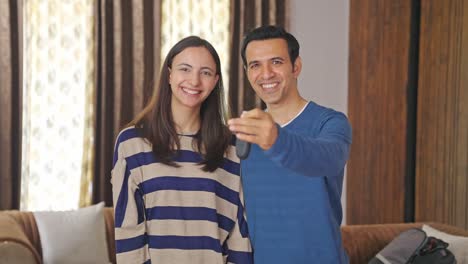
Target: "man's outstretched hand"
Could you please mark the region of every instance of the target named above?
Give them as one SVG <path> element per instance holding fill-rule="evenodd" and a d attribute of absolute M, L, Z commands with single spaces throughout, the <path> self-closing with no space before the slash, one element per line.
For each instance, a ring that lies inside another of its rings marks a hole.
<path fill-rule="evenodd" d="M 256 144 L 264 150 L 270 149 L 275 142 L 278 136 L 278 129 L 275 122 L 270 114 L 259 109 L 255 109 L 248 111 L 244 111 L 239 118 L 234 118 L 229 120 L 228 123 L 229 128 L 232 132 L 236 134 L 237 138 L 244 141 Z"/>

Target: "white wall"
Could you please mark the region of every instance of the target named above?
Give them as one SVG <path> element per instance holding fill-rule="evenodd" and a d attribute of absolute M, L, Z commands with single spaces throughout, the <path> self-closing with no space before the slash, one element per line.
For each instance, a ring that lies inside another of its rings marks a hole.
<path fill-rule="evenodd" d="M 300 55 L 302 59 L 303 66 L 301 75 L 299 77 L 299 88 L 301 95 L 307 99 L 314 101 L 322 105 L 347 113 L 348 69 L 348 36 L 349 0 L 291 0 L 291 10 L 290 32 L 298 39 L 300 46 Z M 343 192 L 342 199 L 344 219 L 345 219 L 346 189 L 343 187 Z M 344 185 L 346 187 L 346 177 Z"/>

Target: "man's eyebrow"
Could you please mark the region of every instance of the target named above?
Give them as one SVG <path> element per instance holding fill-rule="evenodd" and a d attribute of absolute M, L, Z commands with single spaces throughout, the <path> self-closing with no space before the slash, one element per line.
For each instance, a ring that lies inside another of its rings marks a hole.
<path fill-rule="evenodd" d="M 285 59 L 281 57 L 274 57 L 269 60 L 280 60 L 284 61 Z"/>
<path fill-rule="evenodd" d="M 259 62 L 258 60 L 252 60 L 254 61 L 250 61 L 248 64 L 248 66 L 249 66 L 253 64 L 255 64 Z"/>
<path fill-rule="evenodd" d="M 285 58 L 281 57 L 273 57 L 269 59 L 268 60 L 268 61 L 272 61 L 277 60 L 285 61 Z M 252 60 L 254 61 L 250 61 L 248 64 L 248 66 L 252 65 L 253 64 L 259 63 L 259 60 Z"/>

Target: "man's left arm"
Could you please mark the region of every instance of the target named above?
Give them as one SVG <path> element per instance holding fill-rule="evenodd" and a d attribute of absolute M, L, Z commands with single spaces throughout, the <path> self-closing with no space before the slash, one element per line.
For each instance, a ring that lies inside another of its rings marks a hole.
<path fill-rule="evenodd" d="M 307 135 L 301 135 L 286 129 L 278 127 L 278 135 L 274 144 L 269 149 L 264 151 L 267 156 L 278 164 L 304 175 L 313 176 L 333 176 L 342 171 L 349 157 L 349 153 L 351 141 L 351 128 L 347 119 L 343 114 L 336 112 L 330 114 L 322 124 L 319 132 L 317 136 Z"/>
<path fill-rule="evenodd" d="M 270 115 L 258 109 L 244 113 L 241 118 L 233 119 L 229 121 L 229 128 L 235 133 L 239 139 L 256 144 L 265 151 L 266 155 L 282 166 L 290 169 L 304 175 L 313 176 L 330 176 L 337 175 L 343 168 L 349 156 L 349 150 L 351 142 L 351 128 L 346 116 L 338 112 L 332 111 L 326 115 L 321 124 L 319 134 L 314 136 L 298 134 L 280 127 L 275 123 Z"/>

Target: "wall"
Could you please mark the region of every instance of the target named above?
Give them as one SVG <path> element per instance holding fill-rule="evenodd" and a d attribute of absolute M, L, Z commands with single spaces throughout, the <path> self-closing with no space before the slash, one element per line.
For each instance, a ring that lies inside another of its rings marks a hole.
<path fill-rule="evenodd" d="M 301 46 L 300 55 L 303 61 L 303 67 L 302 72 L 299 78 L 299 88 L 300 92 L 305 98 L 346 113 L 347 113 L 348 81 L 348 33 L 349 1 L 337 0 L 291 0 L 290 12 L 291 16 L 290 25 L 290 31 L 298 40 Z M 342 197 L 343 209 L 343 213 L 346 213 L 345 203 L 346 191 L 344 188 Z M 346 219 L 345 214 L 343 219 Z"/>

